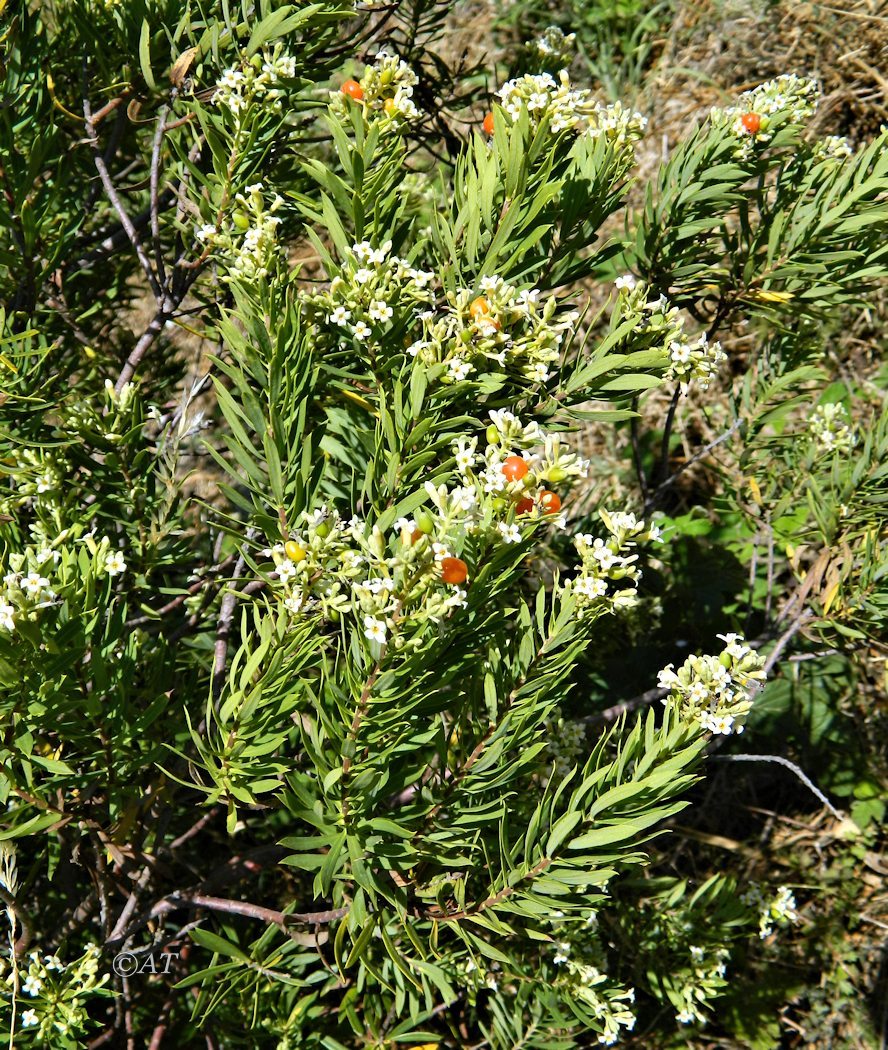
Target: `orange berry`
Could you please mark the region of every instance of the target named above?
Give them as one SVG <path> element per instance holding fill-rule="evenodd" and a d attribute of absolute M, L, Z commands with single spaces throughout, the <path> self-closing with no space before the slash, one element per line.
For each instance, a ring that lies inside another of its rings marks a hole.
<path fill-rule="evenodd" d="M 472 319 L 477 321 L 483 317 L 489 317 L 491 310 L 490 302 L 483 296 L 479 296 L 470 303 L 469 312 Z"/>
<path fill-rule="evenodd" d="M 508 481 L 518 481 L 525 477 L 529 470 L 526 460 L 519 456 L 509 456 L 504 462 L 501 467 L 502 472 Z"/>
<path fill-rule="evenodd" d="M 395 112 L 396 106 L 393 97 L 385 100 L 383 107 L 385 112 L 390 116 Z"/>
<path fill-rule="evenodd" d="M 492 112 L 488 112 L 484 118 L 482 124 L 483 131 L 489 136 L 493 135 L 495 130 L 494 123 L 494 116 Z"/>
<path fill-rule="evenodd" d="M 415 545 L 425 535 L 422 531 L 418 529 L 414 529 L 411 535 L 411 545 Z"/>
<path fill-rule="evenodd" d="M 561 508 L 562 504 L 559 496 L 555 493 L 545 489 L 540 495 L 539 500 L 544 513 L 557 513 Z"/>
<path fill-rule="evenodd" d="M 751 112 L 744 114 L 741 118 L 741 122 L 746 131 L 752 135 L 757 134 L 761 127 L 761 118 L 759 114 Z"/>
<path fill-rule="evenodd" d="M 358 82 L 352 79 L 348 79 L 341 85 L 341 91 L 357 102 L 364 98 L 364 90 Z"/>
<path fill-rule="evenodd" d="M 492 315 L 490 302 L 484 296 L 479 296 L 470 303 L 469 312 L 472 319 L 476 323 L 482 321 L 491 325 L 498 330 L 501 328 L 500 322 Z"/>
<path fill-rule="evenodd" d="M 515 510 L 517 514 L 527 514 L 531 512 L 534 506 L 534 503 L 532 499 L 525 497 L 518 501 L 515 506 Z"/>
<path fill-rule="evenodd" d="M 463 584 L 466 580 L 468 575 L 468 568 L 465 562 L 458 558 L 446 557 L 441 560 L 441 576 L 444 583 L 455 585 Z"/>

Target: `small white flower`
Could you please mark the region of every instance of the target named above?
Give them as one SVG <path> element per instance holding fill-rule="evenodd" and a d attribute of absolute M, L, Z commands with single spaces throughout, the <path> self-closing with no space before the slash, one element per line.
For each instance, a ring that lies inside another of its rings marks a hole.
<path fill-rule="evenodd" d="M 383 322 L 392 318 L 394 310 L 387 303 L 381 300 L 376 300 L 371 303 L 369 310 L 369 316 L 373 319 Z"/>
<path fill-rule="evenodd" d="M 108 575 L 113 576 L 123 573 L 127 568 L 123 555 L 120 551 L 110 551 L 106 557 L 104 567 L 105 571 Z"/>
<path fill-rule="evenodd" d="M 351 317 L 351 312 L 342 306 L 339 306 L 334 309 L 327 319 L 331 323 L 341 326 L 345 326 Z"/>
<path fill-rule="evenodd" d="M 497 527 L 505 543 L 517 543 L 521 541 L 521 534 L 520 530 L 516 524 L 500 522 Z"/>
<path fill-rule="evenodd" d="M 305 603 L 304 595 L 300 594 L 289 595 L 285 600 L 284 604 L 287 610 L 294 614 L 301 612 Z"/>
<path fill-rule="evenodd" d="M 353 334 L 359 341 L 365 341 L 371 334 L 371 330 L 367 324 L 363 321 L 358 321 L 354 327 Z"/>
<path fill-rule="evenodd" d="M 364 615 L 364 633 L 366 638 L 373 642 L 380 644 L 384 644 L 387 637 L 387 630 L 385 622 L 370 615 Z"/>
<path fill-rule="evenodd" d="M 13 614 L 15 610 L 13 606 L 0 599 L 0 627 L 10 632 L 14 631 L 14 625 Z"/>
<path fill-rule="evenodd" d="M 38 977 L 34 975 L 29 975 L 22 984 L 22 987 L 25 993 L 33 997 L 38 995 L 43 986 L 43 981 Z"/>
<path fill-rule="evenodd" d="M 614 283 L 617 289 L 631 291 L 636 287 L 636 280 L 634 276 L 630 274 L 626 274 L 617 278 Z"/>
<path fill-rule="evenodd" d="M 454 358 L 449 363 L 448 367 L 450 376 L 456 383 L 464 380 L 475 370 L 472 364 L 462 359 Z"/>
<path fill-rule="evenodd" d="M 21 588 L 27 592 L 32 597 L 36 597 L 43 591 L 49 589 L 49 580 L 35 572 L 31 572 L 21 580 Z"/>
<path fill-rule="evenodd" d="M 22 1012 L 21 1017 L 21 1023 L 23 1027 L 29 1027 L 36 1026 L 39 1022 L 38 1016 L 33 1009 L 29 1009 Z"/>
<path fill-rule="evenodd" d="M 364 284 L 371 280 L 374 275 L 373 271 L 365 267 L 361 267 L 354 272 L 354 281 L 358 284 Z"/>
<path fill-rule="evenodd" d="M 285 583 L 297 575 L 297 570 L 296 565 L 289 559 L 283 559 L 277 566 L 277 571 L 280 581 Z"/>

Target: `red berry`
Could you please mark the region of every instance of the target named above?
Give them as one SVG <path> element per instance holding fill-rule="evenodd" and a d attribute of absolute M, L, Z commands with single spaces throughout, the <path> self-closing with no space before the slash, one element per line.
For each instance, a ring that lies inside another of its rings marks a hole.
<path fill-rule="evenodd" d="M 488 112 L 484 118 L 482 125 L 483 130 L 488 136 L 492 136 L 494 133 L 494 116 L 492 112 Z"/>
<path fill-rule="evenodd" d="M 520 480 L 526 476 L 529 470 L 526 460 L 519 456 L 509 456 L 503 463 L 501 467 L 502 472 L 506 479 L 511 482 Z"/>
<path fill-rule="evenodd" d="M 455 585 L 463 584 L 466 580 L 468 575 L 468 568 L 465 562 L 458 558 L 446 557 L 441 560 L 441 576 L 444 583 Z"/>
<path fill-rule="evenodd" d="M 539 500 L 544 513 L 557 513 L 561 508 L 562 504 L 559 496 L 555 493 L 545 489 L 540 495 Z"/>
<path fill-rule="evenodd" d="M 525 497 L 518 501 L 515 506 L 515 510 L 517 514 L 528 514 L 532 511 L 534 504 L 533 500 Z"/>
<path fill-rule="evenodd" d="M 761 127 L 761 118 L 759 114 L 752 112 L 742 115 L 741 122 L 746 131 L 752 135 L 757 134 Z"/>
<path fill-rule="evenodd" d="M 363 99 L 364 93 L 363 89 L 359 83 L 352 79 L 348 79 L 341 85 L 341 91 L 356 101 Z"/>

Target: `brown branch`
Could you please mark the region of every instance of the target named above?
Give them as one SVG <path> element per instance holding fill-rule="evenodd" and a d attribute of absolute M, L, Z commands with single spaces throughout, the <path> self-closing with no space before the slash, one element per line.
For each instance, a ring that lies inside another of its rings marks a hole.
<path fill-rule="evenodd" d="M 283 927 L 302 924 L 323 925 L 342 919 L 348 914 L 348 908 L 340 908 L 308 913 L 291 912 L 289 913 L 246 902 L 198 894 L 179 893 L 171 895 L 156 903 L 151 909 L 150 918 L 156 918 L 175 910 L 186 908 L 205 908 L 223 913 L 241 915 Z"/>
<path fill-rule="evenodd" d="M 173 316 L 174 304 L 165 299 L 162 306 L 157 311 L 148 327 L 139 339 L 127 359 L 115 384 L 115 391 L 119 394 L 125 384 L 131 380 L 143 357 L 157 339 L 167 321 Z"/>
<path fill-rule="evenodd" d="M 346 740 L 354 746 L 363 720 L 366 714 L 373 687 L 380 672 L 381 666 L 385 653 L 385 647 L 382 652 L 363 688 L 348 735 Z M 348 823 L 349 811 L 347 788 L 352 762 L 351 755 L 344 755 L 342 765 L 342 809 L 344 822 Z"/>
<path fill-rule="evenodd" d="M 114 208 L 135 252 L 156 300 L 161 312 L 167 307 L 167 296 L 159 283 L 136 230 L 117 192 L 101 152 L 93 115 L 88 96 L 86 74 L 86 62 L 84 58 L 83 71 L 83 107 L 86 129 L 86 139 L 93 153 L 94 163 L 107 197 Z"/>
<path fill-rule="evenodd" d="M 21 931 L 13 946 L 13 953 L 16 958 L 23 957 L 31 941 L 32 935 L 32 921 L 27 912 L 14 896 L 4 885 L 0 883 L 0 898 L 17 921 Z"/>
<path fill-rule="evenodd" d="M 512 895 L 520 883 L 534 878 L 548 868 L 552 861 L 550 857 L 544 857 L 516 884 L 504 888 L 476 905 L 450 913 L 440 913 L 433 911 L 425 912 L 426 917 L 441 921 L 457 921 L 479 914 L 485 910 L 495 906 Z"/>
<path fill-rule="evenodd" d="M 151 231 L 154 250 L 155 264 L 160 285 L 166 285 L 166 272 L 163 258 L 160 234 L 160 224 L 159 185 L 162 147 L 165 130 L 165 121 L 169 106 L 162 106 L 157 118 L 157 124 L 153 141 L 150 171 L 150 213 Z"/>

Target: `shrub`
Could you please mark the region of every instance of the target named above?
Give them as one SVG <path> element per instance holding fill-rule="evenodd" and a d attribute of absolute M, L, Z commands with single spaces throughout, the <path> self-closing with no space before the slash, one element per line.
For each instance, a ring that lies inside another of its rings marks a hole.
<path fill-rule="evenodd" d="M 729 967 L 760 967 L 801 912 L 790 885 L 642 875 L 655 838 L 684 806 L 718 742 L 742 731 L 762 681 L 802 630 L 837 647 L 876 637 L 884 624 L 884 418 L 864 434 L 818 362 L 818 337 L 886 277 L 886 135 L 860 149 L 806 134 L 817 84 L 790 76 L 759 86 L 693 129 L 642 187 L 632 185 L 645 118 L 539 66 L 482 95 L 475 70 L 432 47 L 452 10 L 438 3 L 285 5 L 71 0 L 5 12 L 3 137 L 2 546 L 0 609 L 2 887 L 9 937 L 3 993 L 10 1045 L 68 1047 L 110 1044 L 318 1047 L 411 1045 L 572 1046 L 627 1038 L 638 1017 L 652 1044 L 679 1025 L 703 1025 L 730 990 Z M 742 561 L 764 514 L 801 583 L 778 618 L 769 589 L 747 644 L 741 607 L 725 600 L 696 653 L 681 652 L 686 623 L 661 617 L 696 517 L 669 514 L 674 426 L 681 396 L 704 399 L 733 385 L 733 423 L 716 444 L 738 441 L 752 491 L 726 490 L 724 554 Z M 578 439 L 590 427 L 606 441 L 632 440 L 639 491 L 621 505 L 596 501 Z M 631 643 L 646 669 L 645 631 L 667 655 L 622 713 L 597 700 L 609 655 Z M 751 348 L 731 359 L 717 338 L 743 319 Z M 663 388 L 672 396 L 662 421 L 645 427 L 643 404 Z M 793 430 L 799 406 L 817 403 L 805 436 Z"/>

